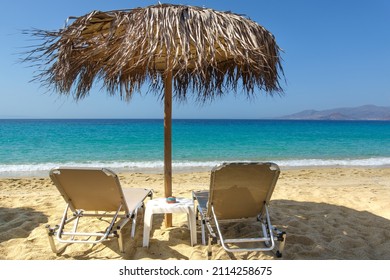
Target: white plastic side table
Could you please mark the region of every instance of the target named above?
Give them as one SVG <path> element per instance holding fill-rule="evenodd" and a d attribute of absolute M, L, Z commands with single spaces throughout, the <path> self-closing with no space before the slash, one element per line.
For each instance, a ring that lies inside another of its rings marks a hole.
<path fill-rule="evenodd" d="M 162 213 L 187 213 L 188 225 L 189 225 L 191 240 L 191 246 L 193 246 L 197 243 L 196 228 L 196 222 L 193 199 L 191 199 L 180 197 L 176 197 L 176 203 L 167 203 L 165 198 L 158 198 L 152 199 L 147 201 L 145 209 L 144 218 L 143 244 L 143 247 L 148 247 L 149 245 L 150 232 L 152 227 L 153 214 Z"/>

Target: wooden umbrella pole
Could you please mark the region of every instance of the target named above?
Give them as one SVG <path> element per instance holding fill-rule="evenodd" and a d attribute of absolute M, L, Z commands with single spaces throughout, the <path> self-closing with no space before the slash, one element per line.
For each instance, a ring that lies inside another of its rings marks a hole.
<path fill-rule="evenodd" d="M 165 197 L 172 196 L 172 137 L 172 71 L 168 71 L 164 78 L 164 187 Z M 165 214 L 165 227 L 172 227 L 172 214 Z"/>

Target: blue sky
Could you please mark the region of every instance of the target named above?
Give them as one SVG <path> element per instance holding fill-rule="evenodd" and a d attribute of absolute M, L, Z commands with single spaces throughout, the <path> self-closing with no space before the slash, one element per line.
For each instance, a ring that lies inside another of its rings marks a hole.
<path fill-rule="evenodd" d="M 243 14 L 262 25 L 274 34 L 279 45 L 285 51 L 281 54 L 287 83 L 282 83 L 285 93 L 282 97 L 260 95 L 257 99 L 249 101 L 243 96 L 230 94 L 202 106 L 195 103 L 190 99 L 185 103 L 175 103 L 173 109 L 173 118 L 261 118 L 276 117 L 308 109 L 322 110 L 338 107 L 351 107 L 369 104 L 390 107 L 390 0 L 296 0 L 196 1 L 179 1 L 162 2 L 204 6 L 218 10 L 227 11 Z M 38 83 L 30 82 L 34 74 L 34 69 L 18 62 L 25 47 L 35 44 L 29 37 L 22 35 L 22 30 L 35 28 L 49 30 L 60 29 L 68 16 L 81 16 L 93 10 L 110 10 L 131 8 L 156 4 L 158 1 L 102 0 L 74 0 L 60 1 L 38 0 L 14 0 L 2 2 L 2 15 L 0 19 L 0 118 L 163 118 L 163 104 L 152 94 L 137 95 L 128 103 L 121 101 L 118 96 L 111 97 L 98 89 L 92 90 L 90 96 L 78 102 L 70 98 L 62 97 L 41 87 Z"/>

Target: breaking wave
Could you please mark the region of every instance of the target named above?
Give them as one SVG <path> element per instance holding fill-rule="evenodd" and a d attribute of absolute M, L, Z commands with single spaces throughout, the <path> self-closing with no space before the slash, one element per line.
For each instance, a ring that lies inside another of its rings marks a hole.
<path fill-rule="evenodd" d="M 0 177 L 17 177 L 40 176 L 48 176 L 50 169 L 60 166 L 95 167 L 101 167 L 110 168 L 116 172 L 163 173 L 163 161 L 149 161 L 127 162 L 114 162 L 92 161 L 90 162 L 70 162 L 62 163 L 56 162 L 21 164 L 0 164 Z M 305 167 L 386 167 L 390 166 L 390 157 L 379 157 L 377 158 L 345 159 L 294 159 L 266 160 L 277 163 L 283 169 Z M 173 161 L 172 166 L 174 172 L 208 171 L 215 166 L 224 162 L 234 162 L 232 161 Z"/>

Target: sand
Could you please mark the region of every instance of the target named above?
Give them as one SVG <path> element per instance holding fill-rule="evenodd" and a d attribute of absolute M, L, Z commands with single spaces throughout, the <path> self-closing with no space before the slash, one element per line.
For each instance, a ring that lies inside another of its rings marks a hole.
<path fill-rule="evenodd" d="M 355 260 L 390 260 L 390 168 L 311 168 L 283 170 L 278 182 L 270 204 L 272 224 L 287 232 L 287 241 L 283 259 L 314 260 L 348 259 Z M 142 248 L 143 215 L 139 215 L 135 239 L 130 239 L 130 222 L 125 228 L 126 236 L 125 253 L 120 253 L 116 239 L 98 245 L 74 244 L 67 246 L 62 254 L 56 255 L 51 252 L 44 225 L 53 225 L 58 224 L 66 205 L 56 188 L 48 178 L 14 178 L 0 179 L 0 259 L 5 260 L 107 259 L 164 260 L 207 259 L 207 247 L 202 245 L 190 246 L 190 237 L 185 215 L 173 214 L 173 227 L 165 229 L 162 215 L 155 215 L 149 248 Z M 174 174 L 173 181 L 174 196 L 191 197 L 191 190 L 209 189 L 209 172 L 196 173 Z M 163 197 L 163 176 L 159 174 L 130 174 L 120 174 L 120 180 L 123 187 L 145 187 L 154 189 L 156 197 Z M 242 253 L 226 253 L 220 245 L 214 244 L 212 259 L 230 260 L 277 259 L 272 252 Z M 229 225 L 229 230 L 234 231 L 257 230 L 256 226 L 245 227 L 241 224 Z M 200 231 L 198 227 L 198 243 L 200 240 Z"/>

